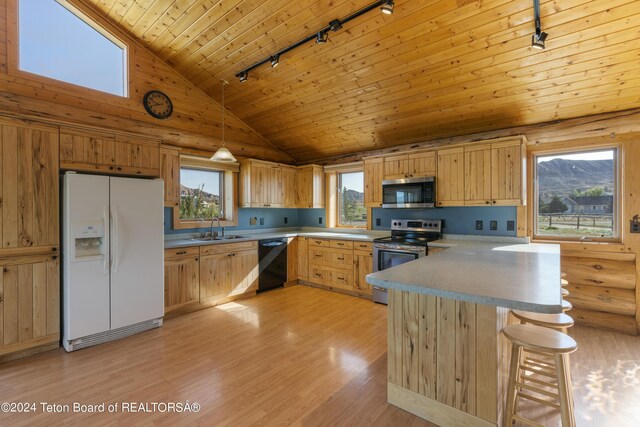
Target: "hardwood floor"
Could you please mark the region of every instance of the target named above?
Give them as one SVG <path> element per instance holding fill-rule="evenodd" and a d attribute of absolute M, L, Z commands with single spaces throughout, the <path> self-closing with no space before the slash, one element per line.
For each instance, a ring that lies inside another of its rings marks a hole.
<path fill-rule="evenodd" d="M 186 425 L 377 425 L 427 426 L 431 424 L 386 403 L 386 308 L 362 299 L 302 286 L 294 286 L 168 320 L 162 328 L 119 341 L 67 354 L 61 349 L 0 365 L 0 402 L 37 402 L 36 414 L 0 414 L 0 425 L 92 425 L 123 424 Z M 581 347 L 572 359 L 578 425 L 625 426 L 640 418 L 640 338 L 574 326 L 572 332 Z M 198 402 L 202 408 L 196 413 L 126 413 L 121 411 L 122 403 L 184 402 Z M 120 410 L 115 413 L 44 413 L 39 402 L 72 405 L 75 401 L 83 404 L 120 403 Z M 555 416 L 538 414 L 545 423 L 555 423 Z"/>

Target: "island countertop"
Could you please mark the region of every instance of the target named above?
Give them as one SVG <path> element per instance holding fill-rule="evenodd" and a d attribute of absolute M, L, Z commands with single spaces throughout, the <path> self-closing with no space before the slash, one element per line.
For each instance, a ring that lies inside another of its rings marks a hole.
<path fill-rule="evenodd" d="M 429 244 L 434 247 L 446 247 L 446 250 L 385 270 L 367 275 L 367 282 L 378 287 L 431 295 L 457 300 L 508 308 L 545 313 L 562 313 L 561 301 L 560 270 L 560 249 L 558 244 L 521 244 L 452 240 L 441 240 Z"/>

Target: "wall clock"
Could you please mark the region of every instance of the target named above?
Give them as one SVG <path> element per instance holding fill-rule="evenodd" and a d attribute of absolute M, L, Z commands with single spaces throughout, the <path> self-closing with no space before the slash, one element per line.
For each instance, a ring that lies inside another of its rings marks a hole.
<path fill-rule="evenodd" d="M 173 109 L 172 103 L 169 97 L 162 92 L 155 90 L 151 90 L 144 95 L 143 102 L 146 111 L 152 116 L 159 119 L 165 119 L 171 116 Z"/>

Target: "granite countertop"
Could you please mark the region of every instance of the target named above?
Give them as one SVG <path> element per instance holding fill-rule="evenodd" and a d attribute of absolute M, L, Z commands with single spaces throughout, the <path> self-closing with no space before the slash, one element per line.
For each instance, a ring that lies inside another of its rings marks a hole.
<path fill-rule="evenodd" d="M 165 239 L 164 249 L 169 249 L 192 246 L 200 246 L 216 244 L 225 244 L 238 242 L 280 238 L 302 236 L 302 237 L 338 239 L 342 240 L 363 241 L 370 242 L 375 238 L 389 235 L 389 232 L 371 231 L 366 230 L 357 232 L 327 231 L 312 231 L 301 229 L 303 230 L 287 230 L 266 232 L 260 231 L 250 232 L 252 231 L 227 231 L 226 235 L 236 235 L 244 237 L 233 239 L 209 241 L 202 241 L 195 239 L 193 235 L 184 236 L 176 235 Z"/>
<path fill-rule="evenodd" d="M 558 244 L 487 242 L 468 240 L 454 240 L 444 239 L 429 244 L 433 247 L 446 247 L 446 250 L 382 271 L 367 275 L 367 282 L 378 287 L 400 290 L 483 304 L 544 313 L 562 313 L 561 303 L 560 270 L 560 249 Z"/>

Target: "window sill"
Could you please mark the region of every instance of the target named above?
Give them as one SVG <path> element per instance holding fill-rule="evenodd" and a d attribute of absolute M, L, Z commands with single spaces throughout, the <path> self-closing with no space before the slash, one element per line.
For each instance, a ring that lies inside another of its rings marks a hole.
<path fill-rule="evenodd" d="M 625 252 L 625 246 L 620 239 L 608 241 L 581 241 L 570 239 L 546 238 L 535 237 L 531 239 L 531 243 L 541 243 L 560 244 L 561 248 L 568 250 L 598 251 L 605 252 Z"/>
<path fill-rule="evenodd" d="M 186 229 L 203 228 L 207 228 L 211 227 L 211 220 L 207 221 L 189 220 L 176 220 L 173 225 L 173 229 Z M 237 226 L 237 221 L 229 220 L 221 220 L 219 226 L 217 221 L 214 221 L 213 226 L 215 228 L 220 227 Z"/>

